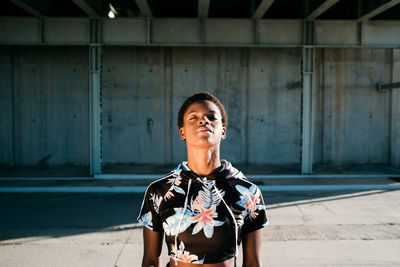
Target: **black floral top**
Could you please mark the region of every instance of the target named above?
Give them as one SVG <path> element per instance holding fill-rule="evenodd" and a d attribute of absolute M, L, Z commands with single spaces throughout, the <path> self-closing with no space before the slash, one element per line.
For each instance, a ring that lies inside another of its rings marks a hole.
<path fill-rule="evenodd" d="M 182 162 L 179 166 L 164 177 L 150 184 L 145 194 L 138 221 L 151 230 L 158 232 L 164 232 L 170 257 L 178 261 L 190 263 L 205 264 L 221 262 L 237 255 L 238 249 L 243 235 L 264 227 L 268 222 L 262 195 L 258 187 L 247 180 L 244 175 L 231 165 L 228 161 L 222 160 L 222 166 L 206 177 L 200 177 L 189 169 L 186 162 Z"/>

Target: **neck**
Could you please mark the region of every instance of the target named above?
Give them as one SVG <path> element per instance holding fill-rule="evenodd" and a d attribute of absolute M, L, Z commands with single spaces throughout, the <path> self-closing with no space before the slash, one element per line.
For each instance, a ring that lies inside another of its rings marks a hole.
<path fill-rule="evenodd" d="M 188 146 L 188 166 L 191 170 L 197 174 L 202 176 L 206 176 L 210 174 L 213 170 L 217 168 L 221 165 L 220 158 L 220 154 L 219 145 L 215 147 L 190 149 Z"/>

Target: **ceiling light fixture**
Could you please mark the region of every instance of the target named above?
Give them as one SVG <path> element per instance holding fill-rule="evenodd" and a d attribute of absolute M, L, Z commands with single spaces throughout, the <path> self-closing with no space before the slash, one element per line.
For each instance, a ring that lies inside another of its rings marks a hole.
<path fill-rule="evenodd" d="M 110 10 L 108 13 L 108 17 L 112 19 L 115 18 L 116 14 L 117 16 L 117 11 L 115 9 L 111 4 L 110 2 L 109 6 Z"/>

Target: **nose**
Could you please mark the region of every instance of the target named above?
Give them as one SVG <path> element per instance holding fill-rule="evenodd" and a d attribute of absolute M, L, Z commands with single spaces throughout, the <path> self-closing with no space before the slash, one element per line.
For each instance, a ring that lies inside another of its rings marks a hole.
<path fill-rule="evenodd" d="M 204 116 L 205 117 L 202 117 L 199 121 L 199 125 L 208 125 L 209 123 L 208 119 Z"/>

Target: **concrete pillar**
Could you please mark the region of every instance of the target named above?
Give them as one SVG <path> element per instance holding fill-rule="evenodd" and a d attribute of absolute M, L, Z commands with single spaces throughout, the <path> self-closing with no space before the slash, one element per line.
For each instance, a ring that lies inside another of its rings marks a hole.
<path fill-rule="evenodd" d="M 313 132 L 313 97 L 314 75 L 314 47 L 307 47 L 307 45 L 313 45 L 314 29 L 314 21 L 303 21 L 303 39 L 302 60 L 302 78 L 303 82 L 302 93 L 302 136 L 301 159 L 301 174 L 312 174 L 312 161 L 313 144 L 312 140 Z"/>
<path fill-rule="evenodd" d="M 101 167 L 102 161 L 101 127 L 101 55 L 101 22 L 97 19 L 91 19 L 90 24 L 90 34 L 89 57 L 89 94 L 90 108 L 89 112 L 90 130 L 90 175 L 100 174 L 102 171 Z"/>
<path fill-rule="evenodd" d="M 391 89 L 391 117 L 390 150 L 390 165 L 393 167 L 400 168 L 400 88 Z M 393 49 L 393 58 L 392 79 L 392 83 L 400 82 L 400 49 Z"/>

